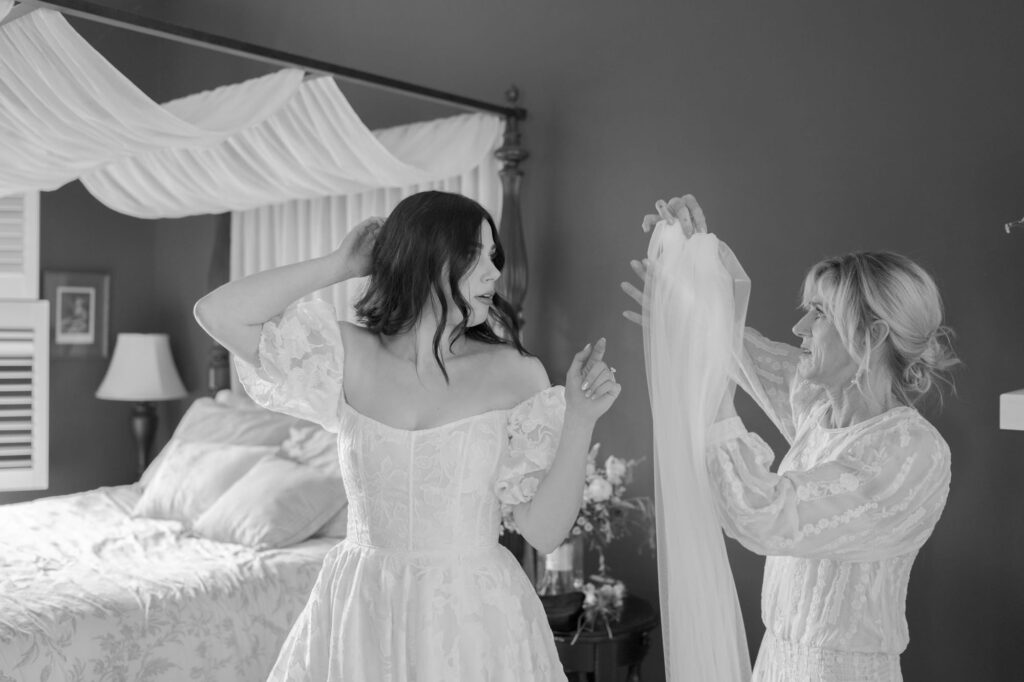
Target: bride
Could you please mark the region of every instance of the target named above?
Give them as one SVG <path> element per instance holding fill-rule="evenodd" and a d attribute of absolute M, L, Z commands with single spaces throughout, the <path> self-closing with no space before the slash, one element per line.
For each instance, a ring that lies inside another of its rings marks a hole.
<path fill-rule="evenodd" d="M 565 678 L 541 603 L 518 563 L 497 541 L 501 516 L 511 517 L 523 536 L 542 552 L 550 552 L 566 537 L 581 504 L 587 454 L 595 423 L 612 405 L 621 389 L 604 361 L 605 341 L 589 344 L 574 356 L 563 387 L 550 387 L 543 365 L 520 347 L 511 311 L 495 290 L 504 258 L 494 223 L 484 209 L 464 196 L 428 191 L 402 200 L 383 224 L 372 219 L 356 227 L 334 254 L 231 281 L 197 302 L 196 315 L 204 329 L 234 353 L 240 379 L 253 399 L 266 407 L 317 422 L 338 435 L 343 478 L 350 505 L 347 538 L 327 554 L 310 598 L 282 648 L 269 679 L 343 682 L 477 682 L 564 682 Z M 364 327 L 338 321 L 328 303 L 291 303 L 333 282 L 369 274 L 369 286 L 355 308 Z"/>

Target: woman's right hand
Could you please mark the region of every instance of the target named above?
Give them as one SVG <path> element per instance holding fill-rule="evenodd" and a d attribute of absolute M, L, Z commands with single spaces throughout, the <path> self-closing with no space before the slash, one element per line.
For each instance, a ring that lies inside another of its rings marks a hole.
<path fill-rule="evenodd" d="M 371 217 L 359 223 L 350 230 L 333 254 L 340 260 L 340 270 L 344 275 L 338 279 L 344 279 L 367 276 L 370 272 L 372 250 L 379 230 L 386 219 L 379 217 Z"/>
<path fill-rule="evenodd" d="M 614 403 L 621 391 L 621 387 L 616 380 L 614 368 L 609 367 L 603 360 L 607 341 L 603 337 L 593 344 L 589 344 L 576 354 L 567 373 L 565 385 L 566 399 L 566 416 L 576 416 L 591 424 L 595 423 Z"/>
<path fill-rule="evenodd" d="M 667 202 L 659 199 L 655 204 L 657 214 L 646 214 L 642 222 L 642 228 L 645 233 L 650 231 L 661 221 L 677 222 L 681 225 L 685 237 L 688 238 L 697 233 L 708 233 L 704 213 L 693 195 L 688 194 L 681 197 L 674 197 Z M 643 292 L 630 282 L 621 282 L 621 289 L 643 309 Z M 630 266 L 642 283 L 646 281 L 648 262 L 646 258 L 641 261 L 634 260 L 630 262 Z M 623 314 L 626 319 L 642 326 L 643 320 L 642 313 L 627 309 Z"/>

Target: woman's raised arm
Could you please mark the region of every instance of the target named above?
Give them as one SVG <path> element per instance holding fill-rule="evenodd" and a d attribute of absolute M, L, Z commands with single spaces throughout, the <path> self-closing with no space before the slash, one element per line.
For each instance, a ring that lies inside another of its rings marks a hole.
<path fill-rule="evenodd" d="M 368 274 L 370 255 L 377 230 L 382 222 L 381 218 L 370 218 L 353 228 L 335 251 L 325 256 L 257 273 L 225 284 L 200 299 L 195 305 L 194 314 L 201 327 L 213 338 L 237 357 L 251 364 L 255 364 L 261 327 L 267 321 L 284 310 L 290 303 L 314 291 L 341 281 Z"/>

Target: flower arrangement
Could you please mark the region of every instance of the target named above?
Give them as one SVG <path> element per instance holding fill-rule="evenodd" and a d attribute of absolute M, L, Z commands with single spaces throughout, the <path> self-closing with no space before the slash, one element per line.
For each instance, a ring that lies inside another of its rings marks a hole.
<path fill-rule="evenodd" d="M 579 618 L 576 632 L 571 643 L 575 644 L 582 631 L 593 631 L 596 627 L 599 620 L 603 623 L 610 639 L 613 635 L 611 629 L 611 622 L 618 621 L 622 614 L 626 592 L 624 584 L 618 580 L 596 575 L 591 578 L 593 582 L 587 582 L 583 588 L 584 599 L 583 604 L 583 612 Z"/>
<path fill-rule="evenodd" d="M 596 466 L 600 447 L 599 443 L 593 446 L 588 454 L 583 503 L 575 523 L 571 531 L 572 535 L 583 535 L 591 549 L 596 550 L 598 557 L 597 576 L 608 577 L 604 551 L 610 543 L 634 530 L 643 531 L 647 536 L 646 541 L 638 547 L 641 551 L 646 547 L 653 550 L 655 546 L 654 513 L 653 501 L 647 497 L 626 498 L 626 490 L 632 482 L 634 468 L 643 460 L 625 460 L 610 454 L 604 461 L 602 466 Z"/>
<path fill-rule="evenodd" d="M 597 553 L 598 561 L 597 571 L 583 586 L 583 611 L 578 620 L 574 643 L 583 631 L 593 631 L 600 621 L 611 638 L 611 624 L 621 618 L 626 592 L 625 584 L 609 576 L 605 556 L 607 546 L 612 542 L 635 530 L 646 532 L 646 542 L 639 544 L 639 550 L 655 548 L 654 508 L 653 501 L 647 497 L 626 497 L 626 490 L 632 482 L 634 468 L 641 460 L 625 460 L 609 454 L 601 466 L 596 465 L 601 444 L 595 444 L 588 454 L 583 503 L 570 535 L 583 535 L 588 545 Z"/>
<path fill-rule="evenodd" d="M 623 459 L 610 455 L 599 466 L 597 462 L 601 444 L 594 444 L 588 452 L 582 506 L 567 538 L 559 548 L 547 556 L 544 573 L 538 585 L 538 591 L 542 599 L 556 599 L 571 593 L 578 595 L 582 592 L 582 611 L 577 619 L 575 641 L 583 631 L 593 631 L 601 621 L 611 637 L 611 624 L 621 617 L 626 591 L 624 583 L 608 575 L 605 553 L 609 544 L 634 531 L 642 531 L 646 537 L 638 547 L 638 551 L 655 548 L 654 503 L 650 497 L 627 497 L 627 489 L 632 482 L 634 469 L 642 460 Z M 582 578 L 582 546 L 583 542 L 596 552 L 598 560 L 597 570 L 585 583 Z M 509 514 L 503 520 L 504 531 L 516 532 L 514 521 Z"/>

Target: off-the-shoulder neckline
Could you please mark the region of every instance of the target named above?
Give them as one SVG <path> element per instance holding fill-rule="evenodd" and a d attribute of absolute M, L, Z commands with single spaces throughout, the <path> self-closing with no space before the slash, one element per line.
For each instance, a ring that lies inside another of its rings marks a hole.
<path fill-rule="evenodd" d="M 407 429 L 393 426 L 365 414 L 356 409 L 348 403 L 343 394 L 339 401 L 343 408 L 360 418 L 391 431 L 409 434 L 421 434 L 438 431 L 460 425 L 472 421 L 500 414 L 507 414 L 536 399 L 543 394 L 556 390 L 559 386 L 549 386 L 521 401 L 512 407 L 492 409 L 434 426 L 415 429 Z"/>

